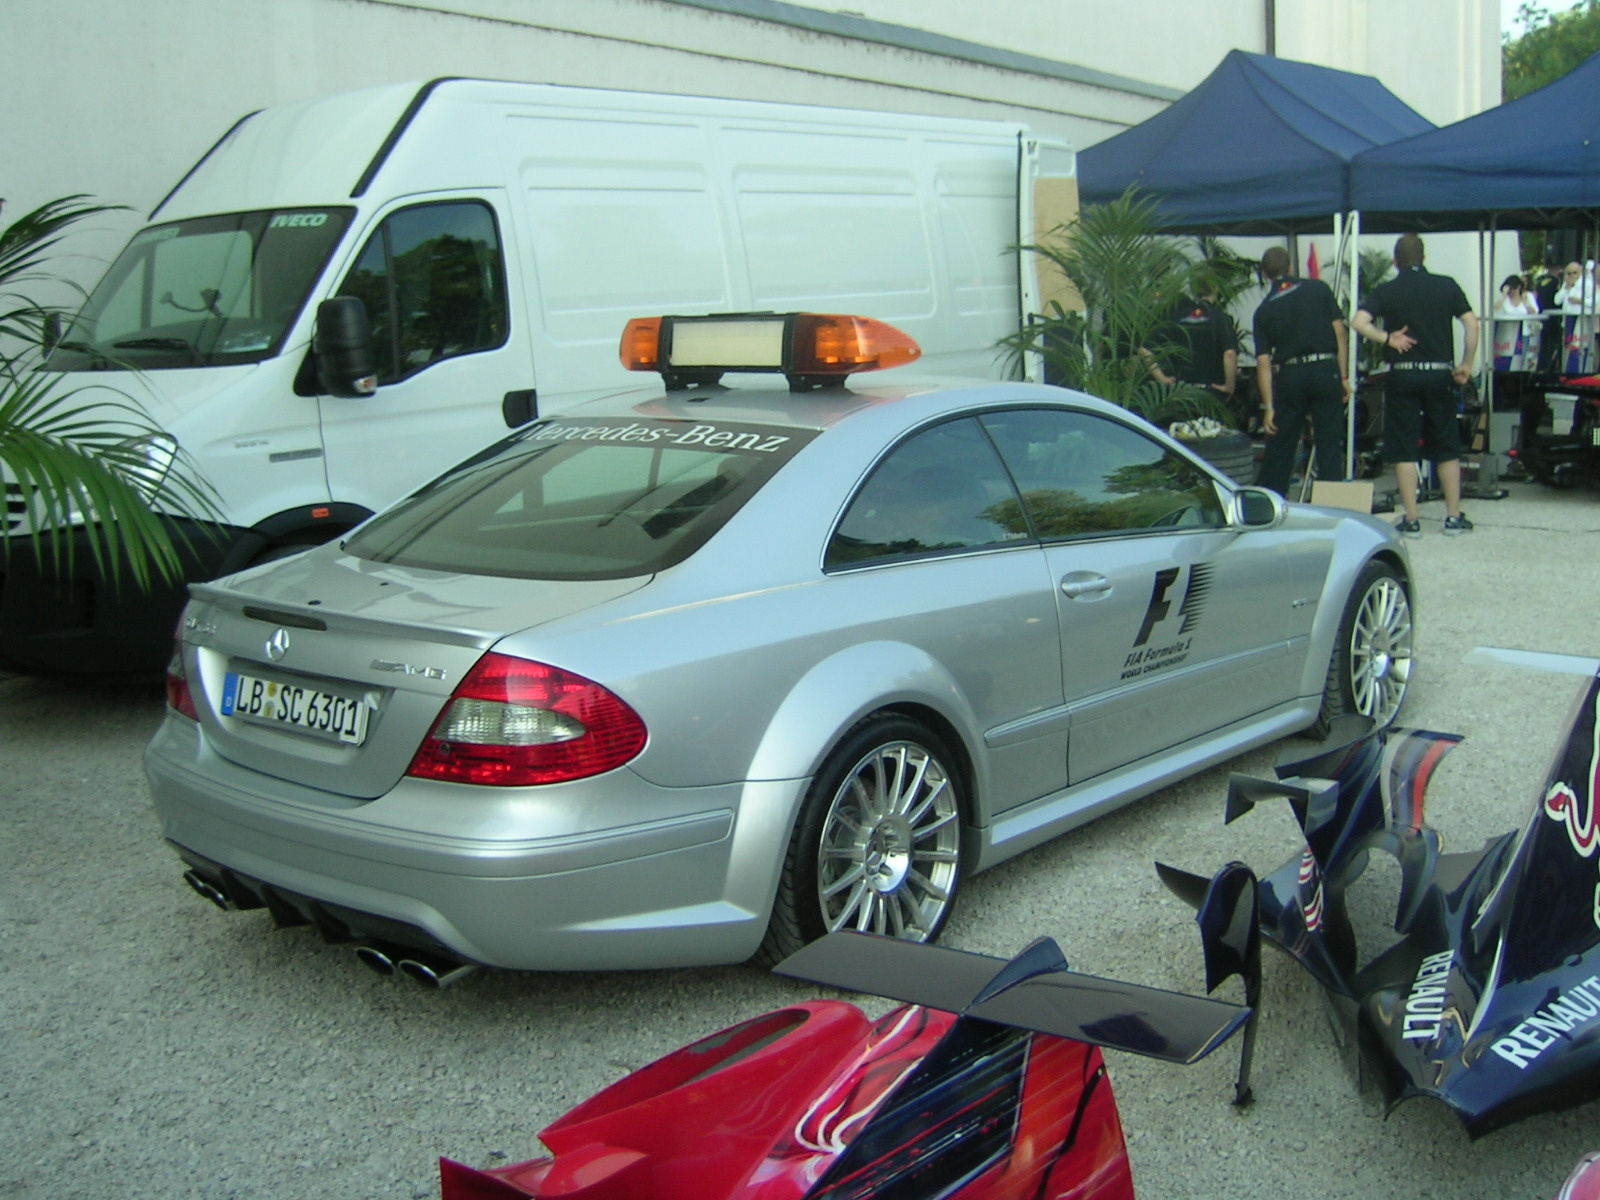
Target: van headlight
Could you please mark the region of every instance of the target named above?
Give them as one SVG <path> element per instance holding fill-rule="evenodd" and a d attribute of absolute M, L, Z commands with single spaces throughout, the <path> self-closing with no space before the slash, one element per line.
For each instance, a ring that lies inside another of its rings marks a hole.
<path fill-rule="evenodd" d="M 152 501 L 160 492 L 177 457 L 179 444 L 170 434 L 159 432 L 139 436 L 116 443 L 103 452 L 100 457 L 107 468 L 122 478 L 148 501 Z M 87 510 L 75 502 L 66 508 L 60 524 L 70 527 L 92 523 L 100 519 L 90 506 Z M 45 523 L 40 528 L 49 528 Z"/>
<path fill-rule="evenodd" d="M 107 455 L 113 468 L 148 499 L 159 493 L 176 458 L 178 451 L 178 441 L 167 433 L 151 433 L 118 443 Z"/>

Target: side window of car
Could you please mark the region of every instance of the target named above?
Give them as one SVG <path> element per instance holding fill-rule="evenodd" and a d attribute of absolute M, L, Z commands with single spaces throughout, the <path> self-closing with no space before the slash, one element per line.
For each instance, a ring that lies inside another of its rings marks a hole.
<path fill-rule="evenodd" d="M 971 418 L 945 422 L 914 435 L 894 449 L 872 472 L 850 505 L 829 544 L 824 566 L 835 567 L 966 550 L 1029 536 L 1012 487 L 989 439 Z"/>
<path fill-rule="evenodd" d="M 340 291 L 362 300 L 371 320 L 379 384 L 392 384 L 440 360 L 496 347 L 507 339 L 508 317 L 503 258 L 493 212 L 482 202 L 449 202 L 416 206 L 389 215 L 369 239 Z"/>
<path fill-rule="evenodd" d="M 1116 420 L 1094 414 L 1053 409 L 1022 409 L 983 415 L 982 420 L 1015 479 L 1032 525 L 1040 537 L 1052 539 L 1107 535 L 1168 528 L 1219 527 L 1226 523 L 1224 509 L 1213 480 L 1200 467 L 1143 433 Z"/>

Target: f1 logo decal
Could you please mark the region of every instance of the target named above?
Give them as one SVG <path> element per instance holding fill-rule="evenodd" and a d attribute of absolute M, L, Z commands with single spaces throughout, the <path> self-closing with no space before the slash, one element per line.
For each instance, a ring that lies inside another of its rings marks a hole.
<path fill-rule="evenodd" d="M 1169 593 L 1185 569 L 1173 567 L 1162 569 L 1156 573 L 1150 600 L 1134 648 L 1147 645 L 1156 626 L 1167 619 L 1173 602 L 1167 598 Z M 1209 563 L 1199 563 L 1187 568 L 1188 578 L 1177 615 L 1182 618 L 1179 635 L 1188 633 L 1198 624 L 1211 584 L 1212 568 Z"/>

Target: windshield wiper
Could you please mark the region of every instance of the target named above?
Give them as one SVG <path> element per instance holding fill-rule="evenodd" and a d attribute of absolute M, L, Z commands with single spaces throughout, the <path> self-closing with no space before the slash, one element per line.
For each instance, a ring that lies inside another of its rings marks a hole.
<path fill-rule="evenodd" d="M 64 340 L 54 344 L 50 351 L 51 359 L 57 352 L 64 351 L 84 355 L 87 360 L 87 369 L 96 370 L 108 369 L 113 365 L 103 351 L 89 342 L 80 340 Z M 49 365 L 47 359 L 46 369 L 60 369 Z"/>
<path fill-rule="evenodd" d="M 161 337 L 151 336 L 113 342 L 113 348 L 120 349 L 165 350 L 181 350 L 187 352 L 193 364 L 199 364 L 202 360 L 197 348 L 186 339 L 175 337 Z"/>

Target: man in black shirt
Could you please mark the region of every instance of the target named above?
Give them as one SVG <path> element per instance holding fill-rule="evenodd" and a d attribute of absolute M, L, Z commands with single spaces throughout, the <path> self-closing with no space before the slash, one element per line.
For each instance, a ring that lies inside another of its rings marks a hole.
<path fill-rule="evenodd" d="M 1346 326 L 1331 288 L 1320 281 L 1288 276 L 1289 256 L 1282 247 L 1270 247 L 1263 256 L 1260 267 L 1270 289 L 1254 316 L 1258 387 L 1263 407 L 1263 427 L 1268 436 L 1260 480 L 1261 485 L 1286 494 L 1307 415 L 1311 416 L 1316 446 L 1318 476 L 1326 480 L 1344 479 L 1344 407 L 1351 393 L 1343 369 L 1348 357 Z"/>
<path fill-rule="evenodd" d="M 1167 324 L 1155 335 L 1151 360 L 1151 376 L 1162 384 L 1171 385 L 1181 381 L 1212 390 L 1225 400 L 1231 398 L 1235 389 L 1238 353 L 1238 341 L 1231 316 L 1216 306 L 1211 296 L 1202 295 L 1194 300 L 1184 299 L 1174 309 Z"/>
<path fill-rule="evenodd" d="M 1460 439 L 1457 424 L 1457 389 L 1470 378 L 1479 340 L 1479 322 L 1459 285 L 1450 277 L 1433 275 L 1424 268 L 1423 240 L 1413 233 L 1398 238 L 1393 255 L 1398 277 L 1378 286 L 1362 301 L 1354 323 L 1358 335 L 1385 346 L 1390 367 L 1386 385 L 1384 459 L 1393 465 L 1405 512 L 1397 527 L 1405 536 L 1421 536 L 1417 505 L 1419 479 L 1417 463 L 1422 456 L 1434 463 L 1447 508 L 1444 533 L 1451 536 L 1472 531 L 1473 525 L 1460 512 Z M 1459 363 L 1455 360 L 1452 320 L 1462 324 L 1465 351 Z"/>

